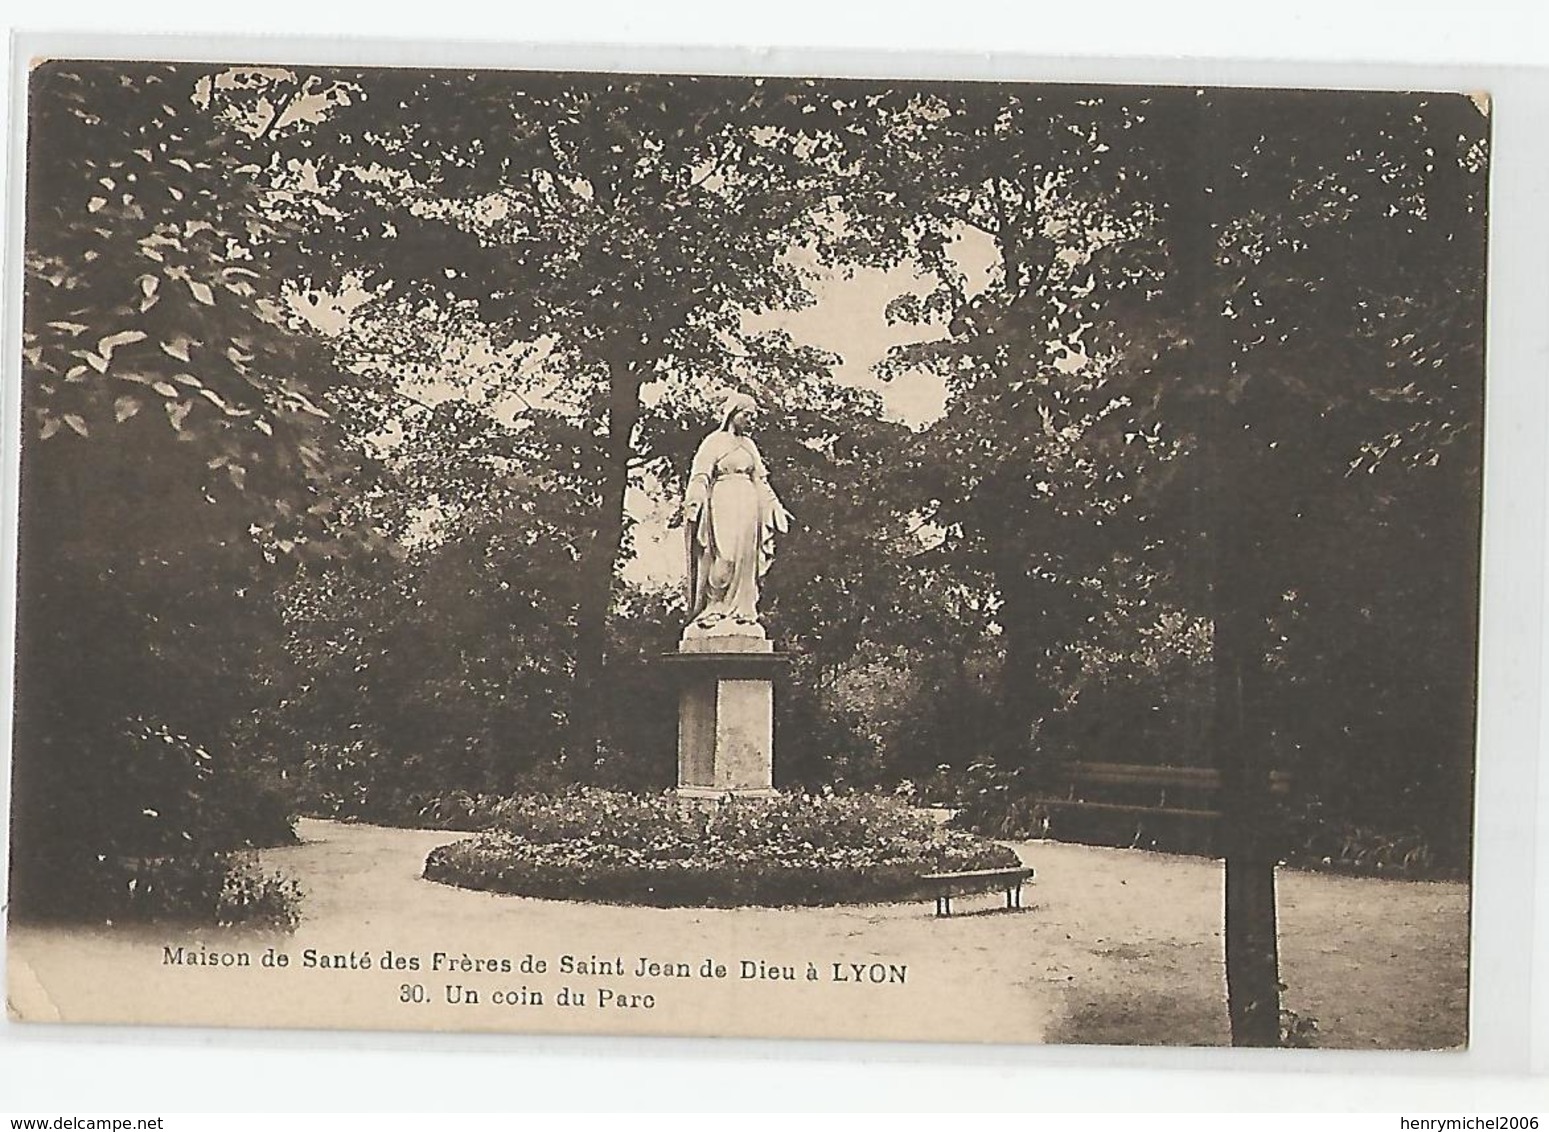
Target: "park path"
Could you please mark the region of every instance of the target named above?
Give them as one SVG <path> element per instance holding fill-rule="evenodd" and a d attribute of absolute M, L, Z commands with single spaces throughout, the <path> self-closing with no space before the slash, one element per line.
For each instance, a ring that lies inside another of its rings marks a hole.
<path fill-rule="evenodd" d="M 457 889 L 420 878 L 428 850 L 465 834 L 303 820 L 300 844 L 263 852 L 264 863 L 298 877 L 306 893 L 306 920 L 290 937 L 233 929 L 12 927 L 8 987 L 13 1013 L 28 1019 L 233 1025 L 971 1041 L 1218 1045 L 1227 1042 L 1221 950 L 1222 881 L 1219 861 L 1045 842 L 1015 846 L 1039 870 L 1021 913 L 998 911 L 998 894 L 954 901 L 958 915 L 938 920 L 926 902 L 826 908 L 658 909 L 548 901 Z M 1286 1006 L 1319 1023 L 1320 1044 L 1356 1048 L 1434 1048 L 1461 1044 L 1466 1026 L 1468 891 L 1464 885 L 1361 880 L 1283 871 L 1279 885 Z M 166 949 L 250 956 L 251 967 L 206 967 L 166 962 Z M 686 963 L 688 977 L 638 976 L 641 958 L 675 970 Z M 289 958 L 285 967 L 263 965 L 268 948 Z M 559 1005 L 561 989 L 584 996 L 581 1006 Z M 383 962 L 419 962 L 419 970 L 384 968 Z"/>
<path fill-rule="evenodd" d="M 1061 989 L 1046 985 L 1016 939 L 1033 925 L 1029 913 L 933 917 L 930 902 L 831 908 L 761 909 L 662 909 L 548 901 L 458 889 L 420 879 L 428 850 L 464 835 L 303 819 L 298 845 L 263 851 L 263 861 L 298 878 L 306 894 L 306 920 L 290 937 L 235 930 L 16 928 L 11 951 L 13 1009 L 27 1017 L 126 1022 L 149 1018 L 195 1024 L 240 1024 L 790 1037 L 1039 1042 L 1060 1005 Z M 165 963 L 166 947 L 252 954 L 254 966 L 206 969 Z M 641 958 L 671 967 L 688 964 L 690 977 L 636 977 Z M 419 971 L 382 970 L 384 952 L 421 961 Z M 475 990 L 477 1004 L 445 1002 L 448 987 Z M 291 958 L 284 969 L 260 965 L 271 945 Z M 556 1005 L 561 987 L 586 996 L 582 1008 Z M 998 895 L 962 901 L 963 911 L 994 908 Z M 404 986 L 423 986 L 428 1002 L 403 1002 Z M 466 970 L 492 961 L 512 971 Z M 309 948 L 318 959 L 339 966 L 306 966 Z M 350 967 L 366 954 L 373 960 L 369 971 Z M 795 980 L 760 977 L 768 971 L 795 974 Z M 726 974 L 701 976 L 706 961 Z M 622 966 L 625 975 L 592 974 Z M 497 994 L 519 1005 L 495 1004 Z"/>

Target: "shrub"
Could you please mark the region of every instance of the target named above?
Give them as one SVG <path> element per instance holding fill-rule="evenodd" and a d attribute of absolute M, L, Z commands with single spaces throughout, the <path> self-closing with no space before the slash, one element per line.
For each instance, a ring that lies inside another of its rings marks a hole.
<path fill-rule="evenodd" d="M 122 893 L 142 863 L 155 860 L 166 873 L 207 869 L 209 857 L 295 841 L 290 802 L 263 768 L 247 764 L 229 744 L 204 743 L 161 722 L 142 718 L 130 721 L 87 754 L 96 768 L 92 774 L 73 774 L 60 781 L 61 768 L 52 764 L 44 781 L 29 776 L 38 769 L 35 755 L 28 770 L 18 769 L 12 856 L 12 909 L 18 916 L 48 919 L 95 918 L 122 914 Z M 48 782 L 54 787 L 46 796 L 35 792 Z M 45 749 L 58 751 L 58 744 L 45 744 Z"/>
<path fill-rule="evenodd" d="M 243 924 L 291 930 L 301 921 L 301 885 L 280 871 L 266 871 L 251 859 L 238 854 L 210 853 L 206 854 L 103 861 L 92 888 L 91 908 L 96 916 L 111 921 L 168 921 L 226 925 Z"/>
<path fill-rule="evenodd" d="M 727 798 L 707 806 L 684 802 L 669 794 L 638 796 L 581 788 L 560 794 L 513 797 L 495 806 L 493 828 L 478 837 L 434 849 L 427 859 L 425 877 L 447 883 L 520 895 L 666 906 L 810 905 L 902 899 L 918 894 L 920 873 L 1013 866 L 1019 862 L 1013 851 L 973 835 L 944 828 L 930 817 L 892 799 L 872 796 L 784 795 L 768 801 Z"/>
<path fill-rule="evenodd" d="M 1282 1008 L 1280 1014 L 1280 1047 L 1285 1048 L 1314 1048 L 1318 1045 L 1319 1025 L 1315 1018 L 1302 1015 L 1288 1009 Z"/>
<path fill-rule="evenodd" d="M 309 743 L 297 777 L 300 806 L 306 813 L 332 819 L 355 819 L 375 817 L 384 809 L 388 798 L 397 798 L 395 786 L 379 782 L 377 751 L 366 740 L 356 739 L 346 743 Z"/>
<path fill-rule="evenodd" d="M 1047 831 L 1046 812 L 1033 801 L 1033 785 L 1020 767 L 1005 771 L 990 761 L 980 760 L 972 763 L 959 775 L 942 768 L 934 785 L 936 792 L 957 808 L 954 825 L 985 835 L 1019 839 L 1044 836 Z"/>
<path fill-rule="evenodd" d="M 1315 798 L 1308 798 L 1291 817 L 1287 827 L 1288 862 L 1302 868 L 1415 879 L 1467 875 L 1461 870 L 1440 865 L 1425 836 L 1419 830 L 1382 830 L 1354 824 L 1331 813 Z"/>
<path fill-rule="evenodd" d="M 106 755 L 115 768 L 113 795 L 101 800 L 95 810 L 92 835 L 102 846 L 96 851 L 129 856 L 182 855 L 294 843 L 291 808 L 276 788 L 243 764 L 231 748 L 208 747 L 158 721 L 136 720 Z"/>
<path fill-rule="evenodd" d="M 422 828 L 473 831 L 488 829 L 494 824 L 498 807 L 506 800 L 499 796 L 487 794 L 471 794 L 465 791 L 455 791 L 433 798 L 418 805 L 415 810 L 417 825 Z"/>
<path fill-rule="evenodd" d="M 226 871 L 216 905 L 216 922 L 223 924 L 245 923 L 292 930 L 300 924 L 303 893 L 299 882 L 278 870 L 266 872 L 254 864 L 238 859 Z"/>

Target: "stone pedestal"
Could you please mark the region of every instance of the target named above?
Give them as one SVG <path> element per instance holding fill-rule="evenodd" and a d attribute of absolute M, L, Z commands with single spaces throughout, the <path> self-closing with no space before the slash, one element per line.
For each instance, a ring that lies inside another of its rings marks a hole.
<path fill-rule="evenodd" d="M 710 799 L 726 796 L 765 797 L 773 795 L 773 729 L 774 673 L 784 658 L 774 654 L 771 642 L 761 636 L 721 634 L 685 637 L 678 653 L 664 658 L 675 669 L 679 679 L 678 791 L 679 797 Z"/>

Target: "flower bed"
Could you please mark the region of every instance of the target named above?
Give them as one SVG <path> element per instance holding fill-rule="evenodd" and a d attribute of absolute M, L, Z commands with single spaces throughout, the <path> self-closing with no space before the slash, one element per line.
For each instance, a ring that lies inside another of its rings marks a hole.
<path fill-rule="evenodd" d="M 887 797 L 787 795 L 768 801 L 728 799 L 708 805 L 684 804 L 669 794 L 640 796 L 577 788 L 563 794 L 514 797 L 495 806 L 494 827 L 476 837 L 434 849 L 426 861 L 425 878 L 459 886 L 528 896 L 664 906 L 812 905 L 888 901 L 918 896 L 921 873 L 1006 867 L 1019 863 L 1014 852 L 978 836 L 944 828 L 929 816 Z"/>

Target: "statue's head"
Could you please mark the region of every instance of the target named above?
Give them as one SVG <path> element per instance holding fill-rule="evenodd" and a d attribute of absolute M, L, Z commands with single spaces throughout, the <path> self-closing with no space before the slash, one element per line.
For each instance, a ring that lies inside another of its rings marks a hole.
<path fill-rule="evenodd" d="M 758 411 L 758 404 L 754 398 L 744 392 L 734 392 L 727 397 L 723 404 L 720 414 L 720 430 L 725 431 L 746 432 L 751 425 Z"/>

